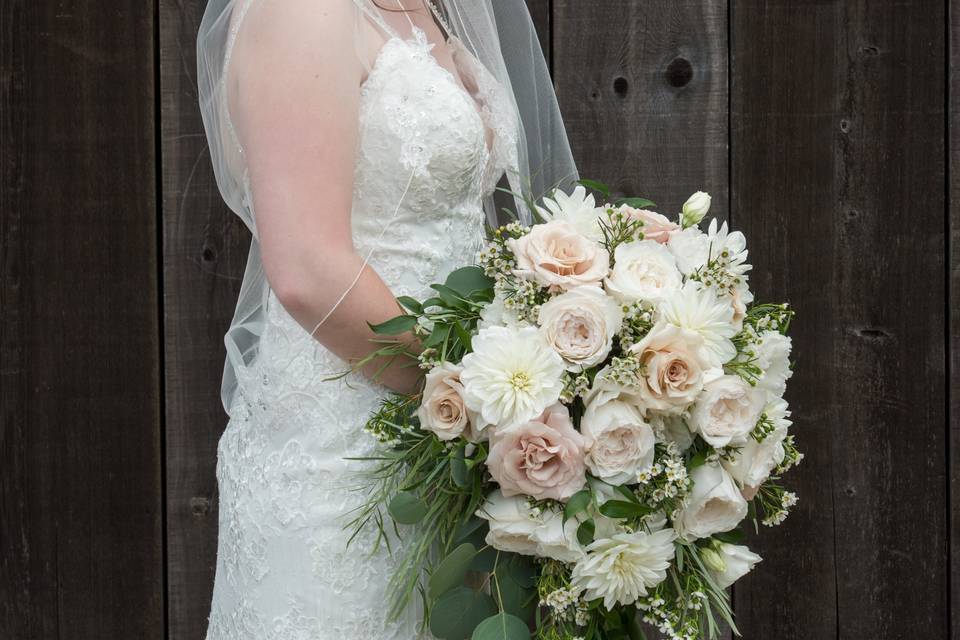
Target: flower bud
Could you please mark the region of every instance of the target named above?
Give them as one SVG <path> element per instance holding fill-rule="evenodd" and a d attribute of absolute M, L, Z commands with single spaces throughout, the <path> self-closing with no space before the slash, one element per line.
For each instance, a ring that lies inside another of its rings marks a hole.
<path fill-rule="evenodd" d="M 710 569 L 719 573 L 726 571 L 726 564 L 720 554 L 711 547 L 705 547 L 700 550 L 700 555 L 705 565 Z"/>
<path fill-rule="evenodd" d="M 700 223 L 709 211 L 711 202 L 711 198 L 707 192 L 698 191 L 689 197 L 682 207 L 682 226 L 685 228 L 694 226 Z"/>

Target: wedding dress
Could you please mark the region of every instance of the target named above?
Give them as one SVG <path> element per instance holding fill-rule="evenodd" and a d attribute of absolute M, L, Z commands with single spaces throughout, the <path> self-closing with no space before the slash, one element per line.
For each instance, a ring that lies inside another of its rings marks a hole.
<path fill-rule="evenodd" d="M 346 489 L 362 462 L 348 459 L 372 454 L 376 441 L 362 430 L 366 419 L 387 390 L 357 373 L 330 381 L 349 366 L 320 344 L 286 312 L 272 292 L 268 293 L 264 326 L 255 360 L 238 371 L 238 391 L 229 410 L 230 421 L 218 444 L 219 532 L 215 584 L 206 640 L 410 639 L 418 637 L 418 614 L 414 607 L 398 620 L 388 620 L 386 584 L 403 546 L 370 554 L 375 531 L 366 531 L 347 548 L 349 512 L 363 502 L 364 496 Z M 430 285 L 473 259 L 482 242 L 485 220 L 482 202 L 516 158 L 516 115 L 497 81 L 455 36 L 449 40 L 461 79 L 476 92 L 472 94 L 434 57 L 424 32 L 414 27 L 411 37 L 400 37 L 376 11 L 364 13 L 387 37 L 361 89 L 360 140 L 354 170 L 352 226 L 354 244 L 396 295 L 428 298 Z M 249 182 L 243 203 L 250 207 Z"/>

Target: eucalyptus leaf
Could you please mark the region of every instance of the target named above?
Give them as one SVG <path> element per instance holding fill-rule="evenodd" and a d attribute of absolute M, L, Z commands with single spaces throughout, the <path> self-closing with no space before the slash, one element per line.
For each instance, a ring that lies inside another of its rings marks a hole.
<path fill-rule="evenodd" d="M 423 311 L 423 307 L 418 301 L 411 297 L 407 296 L 398 296 L 397 301 L 401 307 L 414 314 L 421 314 Z"/>
<path fill-rule="evenodd" d="M 653 207 L 656 207 L 656 203 L 645 198 L 633 197 L 627 197 L 625 198 L 621 198 L 616 201 L 616 204 L 620 205 L 624 204 L 632 208 L 641 209 Z"/>
<path fill-rule="evenodd" d="M 461 322 L 458 321 L 453 324 L 453 328 L 466 351 L 472 351 L 472 339 L 469 331 L 462 326 Z"/>
<path fill-rule="evenodd" d="M 451 458 L 450 465 L 451 478 L 457 486 L 463 488 L 469 486 L 469 471 L 461 449 L 456 457 Z"/>
<path fill-rule="evenodd" d="M 473 544 L 463 543 L 447 555 L 434 570 L 429 579 L 428 588 L 429 597 L 434 600 L 443 594 L 457 586 L 462 584 L 472 561 L 477 552 Z"/>
<path fill-rule="evenodd" d="M 569 519 L 574 517 L 580 513 L 584 512 L 589 506 L 592 500 L 592 495 L 589 489 L 584 489 L 579 491 L 569 498 L 564 508 L 563 519 L 564 524 Z"/>
<path fill-rule="evenodd" d="M 644 516 L 652 512 L 651 508 L 637 503 L 618 500 L 609 500 L 599 507 L 600 512 L 607 517 L 620 519 L 625 518 L 631 518 Z"/>
<path fill-rule="evenodd" d="M 382 323 L 374 325 L 368 323 L 371 330 L 380 335 L 399 335 L 411 330 L 417 324 L 417 317 L 413 315 L 402 315 L 393 318 Z"/>
<path fill-rule="evenodd" d="M 476 627 L 470 640 L 529 640 L 531 636 L 526 623 L 518 617 L 505 613 L 501 613 L 484 620 Z"/>
<path fill-rule="evenodd" d="M 440 640 L 463 640 L 470 637 L 479 624 L 484 620 L 495 614 L 497 610 L 496 604 L 490 596 L 466 587 L 461 586 L 448 591 L 436 601 L 431 612 L 430 621 L 430 631 L 432 635 Z"/>
<path fill-rule="evenodd" d="M 415 524 L 419 522 L 426 516 L 428 509 L 427 505 L 413 492 L 406 491 L 397 494 L 391 501 L 388 507 L 388 512 L 395 522 L 402 524 Z"/>
<path fill-rule="evenodd" d="M 587 546 L 594 541 L 596 526 L 593 519 L 589 519 L 580 524 L 577 530 L 577 538 L 579 543 L 583 546 Z"/>
<path fill-rule="evenodd" d="M 527 619 L 533 614 L 534 602 L 534 590 L 530 587 L 525 587 L 521 585 L 511 571 L 502 571 L 498 569 L 494 576 L 495 584 L 491 588 L 491 592 L 499 606 L 500 610 L 517 616 L 523 619 Z"/>
<path fill-rule="evenodd" d="M 587 179 L 579 179 L 578 183 L 588 188 L 592 189 L 601 193 L 607 197 L 609 197 L 610 193 L 610 188 L 605 184 L 598 181 Z"/>
<path fill-rule="evenodd" d="M 445 286 L 465 297 L 469 296 L 474 292 L 480 290 L 492 289 L 494 284 L 493 280 L 484 274 L 483 270 L 479 267 L 475 266 L 466 266 L 452 272 L 446 279 Z"/>

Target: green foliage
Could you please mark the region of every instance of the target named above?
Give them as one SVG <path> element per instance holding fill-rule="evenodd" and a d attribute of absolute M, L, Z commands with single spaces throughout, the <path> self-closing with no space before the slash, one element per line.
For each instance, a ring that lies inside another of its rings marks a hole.
<path fill-rule="evenodd" d="M 488 595 L 466 587 L 458 587 L 447 592 L 435 602 L 430 618 L 430 632 L 437 638 L 441 640 L 462 640 L 470 637 L 474 629 L 485 620 L 496 614 L 497 608 L 492 598 Z"/>
<path fill-rule="evenodd" d="M 508 613 L 500 613 L 483 621 L 473 632 L 470 640 L 529 640 L 530 634 L 528 627 L 522 620 Z"/>

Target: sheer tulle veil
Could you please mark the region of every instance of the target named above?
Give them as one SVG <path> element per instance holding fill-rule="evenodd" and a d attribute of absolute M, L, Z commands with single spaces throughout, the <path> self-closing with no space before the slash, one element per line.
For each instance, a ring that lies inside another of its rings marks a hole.
<path fill-rule="evenodd" d="M 515 169 L 506 173 L 511 192 L 537 198 L 555 186 L 566 186 L 578 177 L 547 66 L 524 0 L 435 0 L 434 4 L 446 20 L 446 26 L 503 86 L 514 106 L 521 131 L 516 140 Z M 253 239 L 235 313 L 225 339 L 227 355 L 222 386 L 222 402 L 229 413 L 238 388 L 244 384 L 246 367 L 256 355 L 265 320 L 264 314 L 269 288 L 262 265 L 246 164 L 239 138 L 228 115 L 228 89 L 235 70 L 230 67 L 231 54 L 242 31 L 243 20 L 253 4 L 275 0 L 209 0 L 198 34 L 198 79 L 200 104 L 217 184 L 227 206 L 240 217 L 252 233 Z M 321 2 L 344 2 L 353 5 L 357 15 L 354 54 L 363 56 L 366 49 L 359 20 L 381 10 L 370 0 L 317 0 Z M 523 223 L 530 223 L 531 214 L 523 198 L 515 194 L 512 208 Z M 490 222 L 497 220 L 492 196 L 483 204 Z"/>

